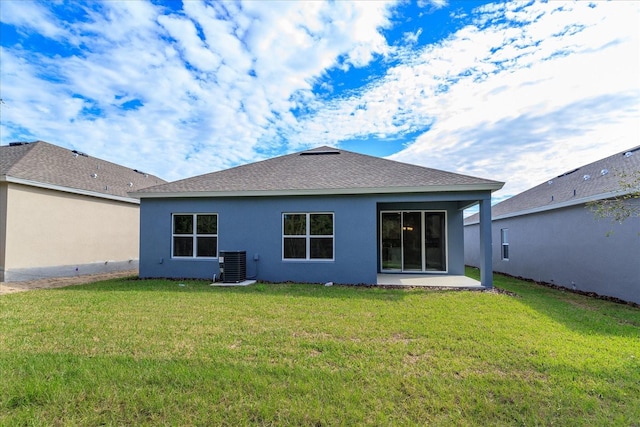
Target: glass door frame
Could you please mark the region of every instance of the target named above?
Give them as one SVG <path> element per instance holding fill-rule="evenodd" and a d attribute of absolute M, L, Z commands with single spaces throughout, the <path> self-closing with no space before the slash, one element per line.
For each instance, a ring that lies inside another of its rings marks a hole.
<path fill-rule="evenodd" d="M 379 252 L 380 272 L 385 273 L 402 273 L 409 274 L 413 273 L 424 274 L 443 274 L 448 273 L 448 263 L 449 259 L 448 248 L 448 225 L 447 210 L 442 210 L 402 209 L 398 210 L 394 209 L 388 209 L 379 211 Z M 445 270 L 428 270 L 426 264 L 426 253 L 427 249 L 426 234 L 426 213 L 442 213 L 444 220 L 444 256 Z M 404 269 L 404 243 L 403 222 L 405 213 L 417 213 L 419 212 L 421 216 L 421 250 L 422 270 L 411 269 L 409 270 Z M 383 214 L 400 214 L 400 269 L 383 269 L 383 252 L 384 248 L 383 243 Z"/>

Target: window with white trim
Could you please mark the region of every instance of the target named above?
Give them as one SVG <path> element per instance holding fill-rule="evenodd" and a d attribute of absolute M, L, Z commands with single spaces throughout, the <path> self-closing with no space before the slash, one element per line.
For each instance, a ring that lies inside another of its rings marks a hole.
<path fill-rule="evenodd" d="M 334 213 L 283 213 L 283 259 L 288 260 L 334 260 Z"/>
<path fill-rule="evenodd" d="M 508 229 L 504 228 L 505 229 L 501 229 L 501 259 L 504 260 L 509 260 L 509 250 L 508 233 Z"/>
<path fill-rule="evenodd" d="M 172 257 L 177 258 L 216 258 L 218 255 L 218 245 L 217 214 L 208 213 L 204 214 L 185 214 L 181 213 L 172 215 Z"/>

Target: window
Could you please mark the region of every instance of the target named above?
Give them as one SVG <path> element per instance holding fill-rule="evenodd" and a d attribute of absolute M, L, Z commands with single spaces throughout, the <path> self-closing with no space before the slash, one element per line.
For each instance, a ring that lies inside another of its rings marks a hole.
<path fill-rule="evenodd" d="M 172 219 L 173 223 L 172 240 L 172 256 L 176 258 L 216 258 L 218 250 L 217 214 L 173 214 Z"/>
<path fill-rule="evenodd" d="M 508 229 L 504 228 L 506 229 L 501 229 L 501 256 L 502 260 L 509 260 L 509 250 L 508 233 Z"/>
<path fill-rule="evenodd" d="M 283 213 L 283 259 L 294 260 L 333 260 L 334 256 L 334 217 L 333 213 Z"/>

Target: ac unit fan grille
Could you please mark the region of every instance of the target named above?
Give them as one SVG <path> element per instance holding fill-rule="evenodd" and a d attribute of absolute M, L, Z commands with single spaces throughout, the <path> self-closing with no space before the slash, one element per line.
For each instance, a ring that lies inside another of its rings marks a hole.
<path fill-rule="evenodd" d="M 223 264 L 224 266 L 224 271 L 222 275 L 222 279 L 223 283 L 237 283 L 245 281 L 246 277 L 246 251 L 221 251 L 220 255 L 224 260 Z"/>

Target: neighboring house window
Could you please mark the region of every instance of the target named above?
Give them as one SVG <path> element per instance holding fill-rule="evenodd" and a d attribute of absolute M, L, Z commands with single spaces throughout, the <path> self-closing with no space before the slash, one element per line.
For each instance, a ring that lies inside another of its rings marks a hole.
<path fill-rule="evenodd" d="M 501 251 L 502 257 L 501 255 L 502 260 L 509 260 L 509 250 L 508 233 L 508 229 L 504 228 L 506 229 L 501 229 Z"/>
<path fill-rule="evenodd" d="M 172 256 L 176 258 L 217 258 L 218 248 L 217 214 L 173 214 L 172 221 L 172 238 Z"/>
<path fill-rule="evenodd" d="M 283 259 L 294 260 L 333 260 L 334 256 L 334 213 L 283 213 Z"/>

